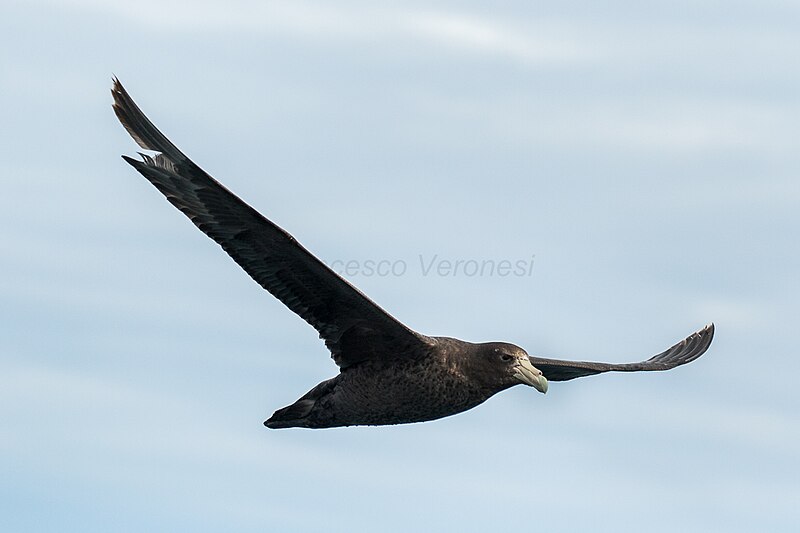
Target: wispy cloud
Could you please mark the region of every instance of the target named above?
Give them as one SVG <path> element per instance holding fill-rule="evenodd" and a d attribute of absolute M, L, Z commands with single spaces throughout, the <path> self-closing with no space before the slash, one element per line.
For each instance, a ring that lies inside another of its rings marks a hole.
<path fill-rule="evenodd" d="M 496 20 L 456 13 L 425 11 L 407 13 L 400 19 L 403 23 L 403 27 L 434 43 L 470 52 L 503 56 L 527 64 L 556 63 L 565 64 L 592 59 L 599 55 L 598 47 L 580 38 L 563 25 L 553 24 L 546 21 L 527 31 L 515 27 L 506 21 Z"/>
<path fill-rule="evenodd" d="M 584 61 L 596 57 L 599 52 L 598 45 L 582 37 L 576 27 L 571 31 L 563 24 L 542 20 L 533 28 L 521 28 L 506 20 L 453 11 L 421 10 L 415 6 L 312 2 L 305 1 L 259 2 L 243 0 L 222 3 L 205 0 L 194 1 L 178 0 L 163 2 L 144 0 L 135 4 L 86 0 L 69 0 L 58 3 L 82 10 L 105 12 L 158 29 L 183 32 L 252 31 L 293 34 L 314 40 L 332 40 L 348 42 L 372 42 L 402 40 L 474 54 L 501 56 L 527 64 Z"/>

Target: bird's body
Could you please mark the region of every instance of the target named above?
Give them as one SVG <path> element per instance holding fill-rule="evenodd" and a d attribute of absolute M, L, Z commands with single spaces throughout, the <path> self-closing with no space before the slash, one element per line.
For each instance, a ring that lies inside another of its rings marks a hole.
<path fill-rule="evenodd" d="M 127 131 L 142 148 L 158 152 L 157 156 L 142 155 L 142 160 L 122 157 L 154 185 L 166 198 L 224 250 L 258 283 L 317 330 L 340 369 L 339 375 L 316 386 L 293 404 L 277 411 L 265 424 L 271 428 L 303 427 L 320 428 L 355 425 L 388 425 L 432 420 L 469 410 L 501 391 L 521 383 L 546 393 L 549 381 L 562 381 L 609 371 L 635 372 L 671 369 L 696 359 L 708 349 L 714 333 L 713 323 L 666 350 L 640 363 L 621 364 L 569 361 L 529 356 L 523 349 L 508 343 L 475 344 L 451 338 L 423 336 L 399 322 L 311 254 L 290 235 L 241 200 L 206 173 L 169 141 L 146 117 L 115 78 L 112 91 L 115 112 Z"/>
<path fill-rule="evenodd" d="M 432 338 L 433 343 L 428 356 L 416 360 L 401 357 L 367 361 L 341 371 L 339 375 L 318 385 L 294 404 L 278 411 L 265 424 L 272 428 L 297 426 L 315 428 L 354 425 L 379 425 L 409 423 L 436 419 L 459 413 L 479 405 L 498 392 L 515 384 L 515 380 L 481 380 L 492 375 L 482 371 L 482 366 L 476 360 L 481 355 L 477 345 L 449 338 Z"/>

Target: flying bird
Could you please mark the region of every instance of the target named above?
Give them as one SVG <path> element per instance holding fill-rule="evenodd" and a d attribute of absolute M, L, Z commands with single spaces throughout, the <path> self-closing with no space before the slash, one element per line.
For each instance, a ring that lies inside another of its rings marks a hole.
<path fill-rule="evenodd" d="M 714 334 L 714 324 L 708 325 L 663 352 L 641 362 L 624 364 L 559 360 L 531 356 L 518 346 L 502 342 L 472 343 L 452 338 L 421 335 L 402 324 L 299 244 L 295 238 L 252 208 L 195 164 L 150 122 L 115 77 L 112 90 L 114 113 L 139 146 L 158 155 L 141 154 L 141 159 L 122 156 L 205 234 L 212 238 L 260 285 L 317 330 L 339 368 L 339 374 L 315 386 L 294 403 L 275 412 L 264 424 L 270 428 L 325 428 L 356 425 L 385 425 L 428 421 L 460 413 L 481 404 L 496 393 L 523 383 L 545 394 L 549 381 L 562 381 L 611 371 L 628 372 L 669 370 L 697 359 L 708 349 Z"/>

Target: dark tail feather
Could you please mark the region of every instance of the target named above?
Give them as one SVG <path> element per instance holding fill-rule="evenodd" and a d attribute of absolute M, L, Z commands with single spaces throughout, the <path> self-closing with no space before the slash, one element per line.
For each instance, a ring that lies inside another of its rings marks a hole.
<path fill-rule="evenodd" d="M 291 405 L 283 408 L 276 411 L 264 424 L 267 428 L 275 429 L 295 427 L 307 427 L 307 422 L 305 419 L 310 413 L 315 405 L 316 401 L 311 399 L 301 399 Z"/>
<path fill-rule="evenodd" d="M 318 427 L 330 427 L 330 420 L 326 423 L 319 419 L 318 413 L 311 414 L 320 399 L 333 391 L 337 378 L 333 378 L 322 382 L 316 386 L 293 404 L 278 410 L 263 424 L 267 427 L 273 429 L 296 427 L 303 427 L 307 428 Z"/>

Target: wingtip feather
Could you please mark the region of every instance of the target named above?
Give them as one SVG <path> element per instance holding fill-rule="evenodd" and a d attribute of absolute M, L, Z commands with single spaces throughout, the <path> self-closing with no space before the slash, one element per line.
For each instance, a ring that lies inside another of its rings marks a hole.
<path fill-rule="evenodd" d="M 189 163 L 188 159 L 145 115 L 131 97 L 119 80 L 115 75 L 112 79 L 112 87 L 111 91 L 113 99 L 112 107 L 118 119 L 129 134 L 141 148 L 162 153 L 175 162 L 180 161 Z"/>

